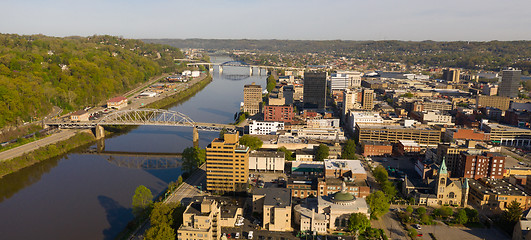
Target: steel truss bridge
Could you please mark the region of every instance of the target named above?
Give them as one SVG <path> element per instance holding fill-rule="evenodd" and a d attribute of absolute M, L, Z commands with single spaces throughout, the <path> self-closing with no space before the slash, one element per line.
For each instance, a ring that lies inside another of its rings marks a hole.
<path fill-rule="evenodd" d="M 220 131 L 224 129 L 229 133 L 235 133 L 237 130 L 236 126 L 227 124 L 195 122 L 189 117 L 179 112 L 161 109 L 134 109 L 130 110 L 121 110 L 113 112 L 97 120 L 75 122 L 77 121 L 60 121 L 46 122 L 47 125 L 52 126 L 57 126 L 58 128 L 83 129 L 95 128 L 99 126 L 112 125 L 142 125 L 165 126 L 171 126 L 192 127 L 201 131 Z"/>

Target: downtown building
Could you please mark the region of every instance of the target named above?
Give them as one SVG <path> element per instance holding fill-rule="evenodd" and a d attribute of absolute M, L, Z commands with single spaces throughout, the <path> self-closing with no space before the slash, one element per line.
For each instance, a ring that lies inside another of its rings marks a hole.
<path fill-rule="evenodd" d="M 326 108 L 327 74 L 326 72 L 304 72 L 304 87 L 303 98 L 304 108 L 311 109 L 320 109 L 324 110 Z"/>
<path fill-rule="evenodd" d="M 361 75 L 363 75 L 359 72 L 347 72 L 341 71 L 331 75 L 330 80 L 330 87 L 331 91 L 336 90 L 344 90 L 355 87 L 360 87 L 361 85 Z"/>
<path fill-rule="evenodd" d="M 500 85 L 499 92 L 499 96 L 509 97 L 510 98 L 514 98 L 518 97 L 518 89 L 520 85 L 521 77 L 521 70 L 519 70 L 512 68 L 507 68 L 502 71 L 502 81 Z"/>
<path fill-rule="evenodd" d="M 207 189 L 208 191 L 221 192 L 241 192 L 246 191 L 248 186 L 249 165 L 249 147 L 239 144 L 239 138 L 238 134 L 229 134 L 225 133 L 224 139 L 215 138 L 206 149 L 206 167 Z"/>
<path fill-rule="evenodd" d="M 245 85 L 244 88 L 244 97 L 243 112 L 249 113 L 251 117 L 252 116 L 260 112 L 260 105 L 262 102 L 262 89 L 260 85 L 255 85 L 254 81 L 252 84 Z"/>

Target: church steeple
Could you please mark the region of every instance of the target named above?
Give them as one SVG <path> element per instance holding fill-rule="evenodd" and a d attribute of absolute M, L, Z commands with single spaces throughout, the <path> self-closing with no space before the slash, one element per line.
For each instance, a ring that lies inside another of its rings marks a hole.
<path fill-rule="evenodd" d="M 444 174 L 448 174 L 447 169 L 445 162 L 445 159 L 443 158 L 438 174 L 439 172 L 439 175 Z"/>

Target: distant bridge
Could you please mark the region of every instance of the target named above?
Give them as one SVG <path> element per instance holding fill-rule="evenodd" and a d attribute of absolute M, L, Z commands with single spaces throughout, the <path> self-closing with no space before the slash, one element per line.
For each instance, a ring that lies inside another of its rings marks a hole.
<path fill-rule="evenodd" d="M 200 62 L 188 63 L 187 66 L 193 66 L 197 67 L 201 65 L 204 66 L 209 66 L 210 70 L 214 70 L 213 69 L 214 66 L 218 66 L 220 74 L 221 73 L 223 73 L 223 67 L 225 66 L 238 67 L 248 67 L 249 69 L 249 75 L 253 75 L 253 68 L 257 68 L 259 76 L 261 73 L 262 69 L 275 69 L 296 70 L 305 70 L 305 68 L 288 67 L 276 66 L 254 65 L 249 64 L 242 61 L 226 61 L 228 62 L 218 63 L 208 63 Z"/>
<path fill-rule="evenodd" d="M 98 120 L 86 121 L 62 121 L 58 120 L 54 121 L 46 122 L 46 125 L 53 126 L 60 128 L 87 129 L 95 128 L 95 134 L 97 139 L 104 137 L 103 125 L 143 125 L 166 126 L 170 126 L 193 127 L 194 131 L 194 141 L 198 140 L 198 130 L 203 131 L 220 131 L 224 129 L 229 133 L 235 133 L 238 128 L 234 125 L 214 123 L 206 123 L 196 122 L 184 114 L 179 112 L 161 109 L 142 109 L 121 110 L 113 112 Z"/>

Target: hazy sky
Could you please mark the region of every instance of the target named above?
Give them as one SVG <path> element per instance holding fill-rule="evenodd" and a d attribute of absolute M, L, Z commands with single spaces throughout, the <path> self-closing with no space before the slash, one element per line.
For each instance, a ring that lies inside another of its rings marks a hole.
<path fill-rule="evenodd" d="M 0 0 L 0 33 L 33 34 L 42 34 L 54 36 L 82 36 L 107 34 L 132 38 L 157 38 L 290 39 L 320 40 L 329 39 L 356 40 L 382 40 L 386 39 L 411 40 L 531 40 L 531 0 L 337 0 L 191 0 L 185 1 L 169 0 Z"/>

